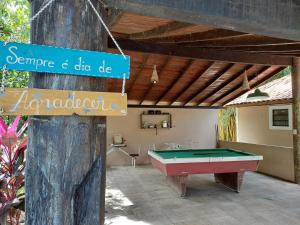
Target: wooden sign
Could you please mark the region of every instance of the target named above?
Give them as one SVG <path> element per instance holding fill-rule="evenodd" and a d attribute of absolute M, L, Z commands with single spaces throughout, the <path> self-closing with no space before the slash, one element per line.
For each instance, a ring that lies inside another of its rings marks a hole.
<path fill-rule="evenodd" d="M 122 79 L 125 74 L 126 79 L 129 79 L 130 75 L 130 57 L 126 55 L 126 60 L 122 55 L 91 51 L 68 49 L 49 46 L 29 44 L 15 43 L 11 42 L 6 45 L 0 40 L 0 67 L 7 66 L 7 69 L 12 70 L 37 72 L 63 74 L 67 74 L 85 76 L 103 77 L 110 78 L 118 78 Z"/>
<path fill-rule="evenodd" d="M 50 115 L 48 116 L 59 115 L 66 116 L 75 114 L 85 116 L 123 116 L 127 115 L 127 95 L 122 96 L 122 93 L 95 92 L 77 91 L 54 90 L 40 89 L 21 89 L 7 88 L 4 93 L 0 93 L 0 108 L 2 108 L 3 113 L 0 115 Z"/>

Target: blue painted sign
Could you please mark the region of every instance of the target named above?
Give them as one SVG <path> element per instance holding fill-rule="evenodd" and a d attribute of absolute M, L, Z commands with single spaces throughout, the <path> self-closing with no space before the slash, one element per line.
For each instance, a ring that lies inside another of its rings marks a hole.
<path fill-rule="evenodd" d="M 130 57 L 126 55 L 126 59 L 121 55 L 103 52 L 69 49 L 49 46 L 29 44 L 17 43 L 10 42 L 5 45 L 4 42 L 0 41 L 0 67 L 7 66 L 7 69 L 12 70 L 37 72 L 46 73 L 67 74 L 74 75 L 100 77 L 113 78 L 123 78 L 124 74 L 128 80 L 130 76 Z"/>

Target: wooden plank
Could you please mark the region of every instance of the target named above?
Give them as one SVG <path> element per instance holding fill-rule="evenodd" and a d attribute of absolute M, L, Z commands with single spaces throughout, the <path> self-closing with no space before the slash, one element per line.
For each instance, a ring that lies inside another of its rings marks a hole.
<path fill-rule="evenodd" d="M 295 43 L 295 41 L 288 40 L 269 37 L 256 35 L 254 34 L 246 34 L 248 35 L 244 35 L 227 38 L 214 40 L 200 41 L 187 44 L 188 46 L 195 47 L 215 47 L 219 48 L 234 47 L 250 46 L 269 45 L 279 45 L 284 44 Z"/>
<path fill-rule="evenodd" d="M 195 79 L 191 80 L 182 91 L 178 92 L 176 96 L 174 96 L 173 101 L 169 104 L 171 105 L 175 103 L 187 90 L 188 92 L 188 90 L 197 80 L 201 79 L 202 75 L 208 71 L 212 66 L 215 63 L 211 62 L 202 70 L 201 71 L 198 75 L 198 76 L 195 77 Z"/>
<path fill-rule="evenodd" d="M 197 103 L 197 105 L 199 105 L 204 102 L 209 98 L 214 95 L 219 91 L 229 84 L 230 83 L 245 73 L 250 69 L 254 67 L 253 65 L 247 65 L 247 66 L 235 74 L 229 79 L 226 79 L 228 80 L 222 82 L 221 85 L 220 85 L 215 89 L 205 96 L 202 97 Z"/>
<path fill-rule="evenodd" d="M 194 61 L 194 60 L 190 59 L 192 60 L 189 60 L 185 67 L 182 70 L 182 71 L 176 79 L 174 79 L 170 86 L 164 91 L 156 102 L 155 105 L 156 105 L 161 101 L 163 100 L 165 96 L 170 92 L 168 91 L 171 91 L 173 87 L 177 85 L 181 78 L 185 76 L 185 75 L 189 70 L 189 68 L 193 65 Z"/>
<path fill-rule="evenodd" d="M 179 22 L 174 21 L 164 25 L 163 25 L 147 31 L 136 33 L 135 33 L 128 35 L 128 38 L 131 39 L 146 39 L 159 37 L 167 34 L 170 32 L 174 31 L 191 26 L 192 26 L 192 24 Z"/>
<path fill-rule="evenodd" d="M 132 90 L 141 74 L 144 68 L 147 63 L 148 60 L 150 56 L 149 54 L 146 54 L 144 59 L 143 60 L 141 65 L 139 65 L 139 69 L 135 77 L 133 78 L 132 83 L 128 89 L 127 94 L 128 92 L 128 96 L 132 96 Z"/>
<path fill-rule="evenodd" d="M 219 61 L 231 63 L 247 63 L 251 64 L 274 65 L 280 65 L 287 66 L 292 65 L 292 58 L 288 57 L 264 54 L 249 53 L 245 52 L 221 50 L 215 50 L 191 47 L 187 47 L 173 44 L 165 44 L 149 43 L 141 42 L 125 39 L 118 39 L 119 44 L 124 50 L 140 52 L 155 54 L 170 55 L 175 56 L 206 60 L 213 61 Z M 115 48 L 114 44 L 109 40 L 109 48 Z"/>
<path fill-rule="evenodd" d="M 147 39 L 147 42 L 151 42 L 168 43 L 186 43 L 198 41 L 206 41 L 211 40 L 209 41 L 216 40 L 225 39 L 233 37 L 247 36 L 250 34 L 247 34 L 240 32 L 222 29 L 212 29 L 214 30 L 210 30 L 203 32 L 195 33 L 180 35 L 164 37 L 153 38 Z"/>
<path fill-rule="evenodd" d="M 285 43 L 269 45 L 268 44 L 264 45 L 241 45 L 233 46 L 235 45 L 229 46 L 217 46 L 219 47 L 210 46 L 210 48 L 215 49 L 232 50 L 252 52 L 266 52 L 264 53 L 271 52 L 269 53 L 275 52 L 279 52 L 277 53 L 284 52 L 300 52 L 300 44 L 297 42 L 293 43 Z"/>
<path fill-rule="evenodd" d="M 180 0 L 182 1 L 166 0 L 106 0 L 108 6 L 117 8 L 128 12 L 163 18 L 177 21 L 223 28 L 247 33 L 251 33 L 293 40 L 300 40 L 300 31 L 299 27 L 300 15 L 300 4 L 296 1 L 268 0 L 260 1 L 262 0 L 235 0 L 231 1 L 225 0 L 202 0 L 201 3 L 197 0 Z"/>
<path fill-rule="evenodd" d="M 7 88 L 4 93 L 0 95 L 0 106 L 4 111 L 1 115 L 33 115 L 64 116 L 68 115 L 95 116 L 123 116 L 127 115 L 127 95 L 122 96 L 122 93 L 97 92 L 77 91 L 55 90 L 37 89 Z"/>
<path fill-rule="evenodd" d="M 12 42 L 5 44 L 5 42 L 0 41 L 0 68 L 6 66 L 8 70 L 28 71 L 33 72 L 63 74 L 68 74 L 82 76 L 87 76 L 123 79 L 124 75 L 128 80 L 130 76 L 130 57 L 117 54 L 102 52 L 90 51 L 78 49 L 60 48 L 55 46 L 17 43 Z"/>
<path fill-rule="evenodd" d="M 201 95 L 204 90 L 211 85 L 217 80 L 225 73 L 229 70 L 234 66 L 234 64 L 230 64 L 228 65 L 224 68 L 217 72 L 212 79 L 211 79 L 202 87 L 194 94 L 187 100 L 182 104 L 185 105 L 189 103 L 190 102 L 191 102 L 196 98 Z"/>
<path fill-rule="evenodd" d="M 129 103 L 128 108 L 142 108 L 140 109 L 147 108 L 145 109 L 149 108 L 154 109 L 152 108 L 165 109 L 197 109 L 222 109 L 225 107 L 221 106 L 185 106 L 167 105 L 140 105 L 130 104 Z"/>

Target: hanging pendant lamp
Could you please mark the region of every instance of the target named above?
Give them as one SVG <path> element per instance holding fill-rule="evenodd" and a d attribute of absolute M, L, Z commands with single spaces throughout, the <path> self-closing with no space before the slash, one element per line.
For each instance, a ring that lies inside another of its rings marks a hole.
<path fill-rule="evenodd" d="M 151 78 L 151 83 L 155 84 L 159 82 L 159 78 L 157 70 L 156 66 L 157 67 L 155 64 L 154 66 Z"/>
<path fill-rule="evenodd" d="M 257 87 L 253 93 L 248 94 L 247 99 L 248 100 L 264 100 L 269 98 L 270 97 L 268 93 L 264 92 L 263 92 L 258 88 Z M 256 72 L 256 79 L 258 82 L 258 76 Z"/>
<path fill-rule="evenodd" d="M 242 86 L 243 90 L 247 91 L 250 90 L 250 85 L 249 84 L 247 75 L 247 71 L 245 70 L 243 81 L 243 85 Z"/>
<path fill-rule="evenodd" d="M 268 99 L 270 97 L 268 93 L 264 92 L 262 92 L 258 87 L 254 92 L 249 94 L 247 97 L 248 100 L 261 100 Z"/>

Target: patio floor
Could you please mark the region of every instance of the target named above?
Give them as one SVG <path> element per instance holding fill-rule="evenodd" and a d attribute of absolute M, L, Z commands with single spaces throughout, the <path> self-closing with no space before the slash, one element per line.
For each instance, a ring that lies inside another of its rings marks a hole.
<path fill-rule="evenodd" d="M 167 185 L 165 178 L 158 170 L 154 169 L 150 166 L 139 166 L 135 169 L 130 167 L 118 167 L 107 169 L 106 216 L 106 225 L 219 225 L 300 225 L 300 186 L 255 173 L 246 173 L 241 193 L 235 193 L 214 182 L 213 175 L 196 175 L 189 177 L 189 187 L 188 191 L 189 195 L 187 198 L 182 198 Z"/>

